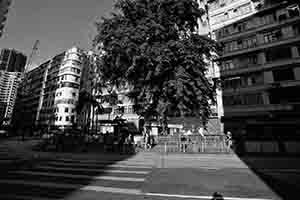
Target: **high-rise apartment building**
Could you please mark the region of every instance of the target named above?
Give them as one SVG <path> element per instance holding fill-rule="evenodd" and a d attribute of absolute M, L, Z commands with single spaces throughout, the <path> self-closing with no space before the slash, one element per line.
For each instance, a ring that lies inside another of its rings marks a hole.
<path fill-rule="evenodd" d="M 263 2 L 259 0 L 255 1 L 249 0 L 197 0 L 200 6 L 205 12 L 205 13 L 199 21 L 198 34 L 202 35 L 206 35 L 212 39 L 216 40 L 215 32 L 219 29 L 229 24 L 232 24 L 237 21 L 252 15 Z M 224 132 L 224 127 L 221 119 L 224 115 L 224 110 L 222 89 L 216 86 L 216 104 L 211 105 L 212 114 L 211 118 L 208 122 L 208 128 L 210 133 L 220 133 Z M 211 63 L 206 74 L 207 78 L 214 84 L 219 84 L 217 82 L 220 78 L 220 68 L 217 64 L 217 62 L 211 61 Z"/>
<path fill-rule="evenodd" d="M 80 89 L 84 88 L 82 80 L 86 79 L 83 75 L 83 71 L 90 66 L 90 56 L 93 55 L 89 52 L 86 52 L 76 47 L 74 47 L 50 59 L 34 69 L 26 73 L 26 78 L 20 88 L 20 94 L 18 100 L 18 105 L 15 114 L 15 124 L 22 123 L 23 126 L 31 128 L 35 126 L 48 127 L 55 126 L 61 128 L 67 128 L 73 126 L 77 120 L 76 111 L 76 107 L 78 100 Z M 26 121 L 20 122 L 26 117 Z"/>
<path fill-rule="evenodd" d="M 2 49 L 0 55 L 0 125 L 10 125 L 12 115 L 15 103 L 17 93 L 17 89 L 19 85 L 22 73 L 24 69 L 26 62 L 26 56 L 18 51 L 11 49 Z"/>
<path fill-rule="evenodd" d="M 300 21 L 299 2 L 296 4 L 292 4 L 285 1 L 269 5 L 260 8 L 256 13 L 221 28 L 215 31 L 217 40 L 224 44 L 224 49 L 220 60 L 221 64 L 220 69 L 221 78 L 223 81 L 224 119 L 225 129 L 230 131 L 235 134 L 243 133 L 248 137 L 262 137 L 271 138 L 294 137 L 299 135 L 299 118 L 300 114 L 299 110 L 300 96 L 297 91 L 300 87 Z"/>
<path fill-rule="evenodd" d="M 11 0 L 1 0 L 0 3 L 0 37 L 2 36 L 5 22 L 6 20 L 6 16 L 8 12 L 9 7 L 11 4 Z"/>
<path fill-rule="evenodd" d="M 15 103 L 17 93 L 17 89 L 21 79 L 22 73 L 18 72 L 9 72 L 1 70 L 0 71 L 0 124 L 5 126 L 10 124 L 13 111 Z"/>

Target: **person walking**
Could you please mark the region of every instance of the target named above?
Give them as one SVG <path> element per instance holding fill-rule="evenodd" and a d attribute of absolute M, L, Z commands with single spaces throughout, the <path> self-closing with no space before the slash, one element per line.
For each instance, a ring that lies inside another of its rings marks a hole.
<path fill-rule="evenodd" d="M 227 147 L 232 148 L 232 136 L 230 131 L 227 131 L 226 138 L 226 143 Z"/>

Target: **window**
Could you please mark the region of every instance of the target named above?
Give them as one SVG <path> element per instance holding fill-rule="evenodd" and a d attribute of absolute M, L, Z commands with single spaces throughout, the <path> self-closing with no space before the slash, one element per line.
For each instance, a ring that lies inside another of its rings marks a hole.
<path fill-rule="evenodd" d="M 265 52 L 266 56 L 266 61 L 268 62 L 284 59 L 288 59 L 292 57 L 291 52 L 291 51 L 290 47 L 283 47 L 279 48 L 269 49 Z"/>
<path fill-rule="evenodd" d="M 71 117 L 71 122 L 73 123 L 75 120 L 75 116 L 73 114 Z"/>
<path fill-rule="evenodd" d="M 257 93 L 258 94 L 248 94 L 240 95 L 228 96 L 224 96 L 223 100 L 224 104 L 224 105 L 228 106 L 233 105 L 256 105 L 263 104 L 263 100 L 262 95 Z"/>
<path fill-rule="evenodd" d="M 281 29 L 283 37 L 286 38 L 293 37 L 294 35 L 294 30 L 292 26 L 285 26 L 287 27 L 282 27 L 282 29 Z"/>
<path fill-rule="evenodd" d="M 66 116 L 66 121 L 69 121 L 69 116 Z"/>
<path fill-rule="evenodd" d="M 59 119 L 59 121 L 62 121 L 62 116 L 60 116 Z"/>
<path fill-rule="evenodd" d="M 247 58 L 248 64 L 257 64 L 257 55 L 252 55 L 248 57 Z"/>
<path fill-rule="evenodd" d="M 295 79 L 293 69 L 291 68 L 287 68 L 285 69 L 280 69 L 274 70 L 272 71 L 273 75 L 273 78 L 275 82 L 278 81 L 282 81 L 293 80 Z"/>
<path fill-rule="evenodd" d="M 283 21 L 287 19 L 287 17 L 286 13 L 283 13 L 279 15 L 278 18 L 279 22 Z"/>
<path fill-rule="evenodd" d="M 230 59 L 229 61 L 223 62 L 222 69 L 220 70 L 225 71 L 229 70 L 234 69 L 234 65 Z"/>
<path fill-rule="evenodd" d="M 299 7 L 300 6 L 295 5 L 291 5 L 293 6 L 290 6 L 287 8 L 290 19 L 291 18 L 295 17 L 300 16 Z"/>
<path fill-rule="evenodd" d="M 74 93 L 73 91 L 72 96 L 75 97 L 76 95 L 75 91 Z"/>
<path fill-rule="evenodd" d="M 282 38 L 282 34 L 280 30 L 275 30 L 273 31 L 264 33 L 263 35 L 264 43 L 268 43 L 276 41 Z"/>
<path fill-rule="evenodd" d="M 128 106 L 127 111 L 127 113 L 132 114 L 130 113 L 134 113 L 133 106 Z"/>
<path fill-rule="evenodd" d="M 66 114 L 69 110 L 68 107 L 66 107 L 65 110 Z"/>
<path fill-rule="evenodd" d="M 268 15 L 262 16 L 260 19 L 260 25 L 270 24 L 274 22 L 275 21 L 274 16 L 274 14 L 270 14 Z"/>
<path fill-rule="evenodd" d="M 293 31 L 294 35 L 300 35 L 300 23 L 296 23 L 298 24 L 293 25 Z"/>
<path fill-rule="evenodd" d="M 72 109 L 71 112 L 74 113 L 75 111 L 75 109 Z"/>
<path fill-rule="evenodd" d="M 236 89 L 240 87 L 241 87 L 241 78 L 239 77 L 231 77 L 233 78 L 229 78 L 225 80 L 224 80 L 223 84 L 225 85 L 223 85 L 225 89 Z"/>
<path fill-rule="evenodd" d="M 262 83 L 263 83 L 263 78 L 262 74 L 258 73 L 254 73 L 254 74 L 249 75 L 246 77 L 245 77 L 247 82 L 246 85 L 249 86 L 256 85 Z"/>
<path fill-rule="evenodd" d="M 242 23 L 237 26 L 238 32 L 241 32 L 245 30 L 246 28 L 245 23 Z"/>

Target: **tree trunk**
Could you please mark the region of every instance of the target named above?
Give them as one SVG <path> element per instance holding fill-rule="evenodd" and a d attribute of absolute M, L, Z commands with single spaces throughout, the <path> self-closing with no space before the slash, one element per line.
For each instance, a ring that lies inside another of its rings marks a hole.
<path fill-rule="evenodd" d="M 94 129 L 96 129 L 96 133 L 98 133 L 98 112 L 96 112 L 96 119 L 95 124 L 96 128 Z"/>
<path fill-rule="evenodd" d="M 163 116 L 161 124 L 162 124 L 162 134 L 164 135 L 168 135 L 168 124 L 167 117 L 165 116 Z"/>
<path fill-rule="evenodd" d="M 94 119 L 95 115 L 94 117 L 95 112 L 94 108 L 95 109 L 93 105 L 91 107 L 91 129 L 93 133 L 94 129 Z"/>

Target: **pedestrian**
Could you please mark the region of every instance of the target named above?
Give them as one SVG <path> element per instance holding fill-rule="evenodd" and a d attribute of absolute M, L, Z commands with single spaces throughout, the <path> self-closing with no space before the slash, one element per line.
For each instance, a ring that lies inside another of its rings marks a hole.
<path fill-rule="evenodd" d="M 205 136 L 203 132 L 203 127 L 199 127 L 198 132 L 204 139 Z"/>
<path fill-rule="evenodd" d="M 128 153 L 126 154 L 131 153 L 131 149 L 132 143 L 131 134 L 130 134 L 126 137 L 125 142 L 125 153 Z"/>
<path fill-rule="evenodd" d="M 186 145 L 187 141 L 187 139 L 183 134 L 180 138 L 180 146 L 181 152 L 186 152 L 187 144 Z"/>
<path fill-rule="evenodd" d="M 226 143 L 227 147 L 232 148 L 232 136 L 230 131 L 227 131 L 226 138 Z"/>
<path fill-rule="evenodd" d="M 144 149 L 146 150 L 148 146 L 147 147 L 148 135 L 147 133 L 148 131 L 145 127 L 143 133 L 143 137 Z"/>
<path fill-rule="evenodd" d="M 152 145 L 151 147 L 151 137 L 149 129 L 147 132 L 146 141 L 147 149 L 151 149 Z"/>
<path fill-rule="evenodd" d="M 124 133 L 120 135 L 118 139 L 118 150 L 120 154 L 124 153 L 125 151 L 124 147 L 125 143 L 125 137 L 126 137 Z"/>

